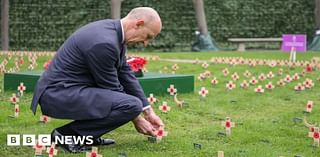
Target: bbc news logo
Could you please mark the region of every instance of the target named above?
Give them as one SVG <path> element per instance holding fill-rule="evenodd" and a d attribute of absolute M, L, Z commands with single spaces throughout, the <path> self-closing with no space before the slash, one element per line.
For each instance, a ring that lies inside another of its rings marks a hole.
<path fill-rule="evenodd" d="M 45 146 L 49 146 L 53 143 L 55 143 L 57 145 L 70 144 L 74 144 L 89 145 L 93 144 L 93 136 L 56 136 L 53 142 L 50 134 L 39 134 L 36 139 L 36 135 L 34 134 L 23 134 L 22 136 L 19 134 L 7 134 L 7 145 L 10 146 L 20 146 L 22 140 L 22 145 L 25 146 L 32 146 L 36 145 L 36 144 Z"/>

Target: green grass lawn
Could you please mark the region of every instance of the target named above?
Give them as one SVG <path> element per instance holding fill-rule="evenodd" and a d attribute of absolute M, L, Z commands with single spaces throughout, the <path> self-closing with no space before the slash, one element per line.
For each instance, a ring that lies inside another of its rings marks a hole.
<path fill-rule="evenodd" d="M 302 72 L 306 67 L 299 67 L 292 69 L 288 67 L 271 67 L 258 65 L 252 68 L 247 65 L 239 65 L 233 66 L 225 64 L 213 64 L 209 62 L 212 57 L 237 57 L 261 59 L 288 59 L 288 53 L 275 52 L 223 52 L 211 53 L 207 52 L 199 53 L 138 53 L 134 55 L 149 56 L 158 56 L 162 59 L 192 59 L 207 60 L 209 64 L 208 70 L 220 81 L 215 87 L 210 84 L 212 77 L 200 82 L 197 77 L 205 71 L 200 64 L 178 63 L 179 68 L 175 73 L 182 74 L 195 74 L 195 92 L 188 94 L 179 94 L 179 98 L 188 102 L 188 106 L 180 108 L 173 102 L 173 97 L 168 94 L 164 96 L 155 96 L 159 101 L 152 106 L 165 123 L 168 136 L 158 143 L 152 143 L 148 141 L 146 136 L 137 133 L 131 123 L 104 135 L 104 137 L 116 139 L 117 144 L 112 146 L 99 147 L 99 153 L 106 157 L 116 157 L 120 153 L 125 153 L 130 157 L 140 157 L 175 156 L 179 157 L 200 156 L 217 157 L 217 151 L 224 151 L 226 157 L 277 157 L 282 156 L 291 157 L 295 155 L 300 155 L 306 157 L 315 157 L 320 156 L 320 147 L 312 147 L 313 139 L 308 137 L 309 129 L 301 123 L 294 123 L 293 118 L 297 117 L 302 118 L 306 115 L 303 112 L 309 99 L 315 102 L 312 113 L 307 116 L 308 122 L 320 124 L 320 81 L 316 81 L 320 75 L 320 71 L 314 71 L 297 80 L 293 81 L 282 87 L 276 85 L 278 80 L 284 78 L 287 74 L 291 75 Z M 5 92 L 0 93 L 0 129 L 0 157 L 11 157 L 15 156 L 28 157 L 33 156 L 35 150 L 30 147 L 22 146 L 18 147 L 6 145 L 6 134 L 48 134 L 55 128 L 69 121 L 54 119 L 47 124 L 39 124 L 40 109 L 34 117 L 29 108 L 33 93 L 28 93 L 23 96 L 20 103 L 21 113 L 20 117 L 15 119 L 7 117 L 12 114 L 13 107 L 10 103 L 9 98 L 13 91 Z M 272 71 L 276 76 L 272 79 L 267 79 L 245 89 L 240 88 L 240 84 L 245 78 L 242 74 L 248 69 L 258 80 L 258 75 Z M 173 62 L 155 61 L 150 60 L 147 65 L 147 69 L 151 72 L 166 71 L 171 73 Z M 236 127 L 232 129 L 232 135 L 228 137 L 219 134 L 225 130 L 220 124 L 226 117 L 230 117 L 236 123 Z M 315 84 L 314 88 L 299 92 L 294 91 L 294 87 L 297 83 L 301 83 L 307 78 L 312 79 Z M 228 91 L 225 86 L 235 71 L 241 78 L 235 82 L 237 87 L 233 91 Z M 320 57 L 320 52 L 297 53 L 297 60 L 309 61 L 313 57 Z M 264 94 L 258 94 L 253 91 L 259 85 L 265 86 L 270 80 L 276 87 L 271 91 L 265 90 Z M 172 110 L 167 113 L 162 113 L 158 108 L 162 101 L 167 101 Z M 198 93 L 201 87 L 205 87 L 210 91 L 205 100 L 200 100 Z M 86 156 L 84 154 L 73 154 L 65 153 L 60 148 L 57 156 L 68 157 Z M 38 70 L 49 57 L 39 57 Z M 221 71 L 225 68 L 229 68 L 230 74 L 225 77 Z M 195 149 L 193 143 L 202 144 L 202 149 Z M 284 74 L 280 76 L 276 75 L 280 68 L 284 69 Z M 12 58 L 8 67 L 14 66 Z M 27 65 L 23 65 L 21 69 L 26 70 Z M 163 70 L 166 66 L 170 70 Z M 5 56 L 1 56 L 1 62 Z"/>

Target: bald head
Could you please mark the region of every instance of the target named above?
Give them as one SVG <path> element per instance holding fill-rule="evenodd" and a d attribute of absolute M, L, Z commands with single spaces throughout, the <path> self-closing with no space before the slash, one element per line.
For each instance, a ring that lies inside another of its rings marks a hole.
<path fill-rule="evenodd" d="M 127 17 L 130 19 L 135 20 L 139 19 L 144 20 L 146 25 L 150 24 L 155 23 L 161 26 L 160 27 L 161 29 L 162 25 L 160 17 L 158 13 L 153 8 L 147 7 L 138 7 L 133 9 L 128 13 Z"/>
<path fill-rule="evenodd" d="M 139 7 L 132 9 L 127 15 L 127 16 L 121 19 L 123 25 L 125 37 L 125 42 L 129 44 L 145 43 L 144 44 L 145 46 L 152 40 L 160 33 L 162 28 L 162 24 L 161 19 L 158 13 L 153 8 L 147 7 Z"/>

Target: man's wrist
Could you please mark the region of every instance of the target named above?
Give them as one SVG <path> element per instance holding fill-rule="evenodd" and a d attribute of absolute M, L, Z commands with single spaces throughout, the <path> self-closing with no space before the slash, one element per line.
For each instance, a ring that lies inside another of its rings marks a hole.
<path fill-rule="evenodd" d="M 144 115 L 149 115 L 153 113 L 154 113 L 154 112 L 151 106 L 149 104 L 149 107 L 143 110 Z"/>
<path fill-rule="evenodd" d="M 151 107 L 151 105 L 149 105 L 144 107 L 143 106 L 143 111 Z"/>

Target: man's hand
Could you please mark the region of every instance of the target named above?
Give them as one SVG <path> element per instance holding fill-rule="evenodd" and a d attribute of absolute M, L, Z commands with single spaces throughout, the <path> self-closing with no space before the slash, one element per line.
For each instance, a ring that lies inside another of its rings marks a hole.
<path fill-rule="evenodd" d="M 143 134 L 152 136 L 156 136 L 155 131 L 156 130 L 151 123 L 141 116 L 139 116 L 132 121 L 134 123 L 135 127 L 138 132 Z"/>
<path fill-rule="evenodd" d="M 151 123 L 153 127 L 157 130 L 163 129 L 161 130 L 163 130 L 165 126 L 161 119 L 156 115 L 151 107 L 143 111 L 145 119 L 146 120 L 150 123 Z"/>

